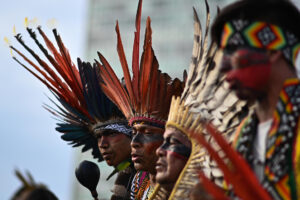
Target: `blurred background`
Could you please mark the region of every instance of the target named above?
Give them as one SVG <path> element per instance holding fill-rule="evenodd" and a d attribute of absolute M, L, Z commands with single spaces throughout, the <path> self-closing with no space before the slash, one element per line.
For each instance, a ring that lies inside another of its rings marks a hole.
<path fill-rule="evenodd" d="M 56 122 L 48 112 L 42 107 L 43 103 L 52 105 L 47 96 L 53 98 L 44 86 L 11 58 L 9 49 L 3 40 L 0 46 L 1 71 L 0 76 L 0 122 L 1 132 L 0 157 L 1 161 L 0 168 L 0 200 L 9 199 L 21 184 L 14 175 L 14 169 L 19 169 L 23 172 L 29 170 L 37 182 L 44 182 L 61 200 L 84 200 L 92 199 L 88 191 L 80 186 L 75 178 L 74 171 L 79 162 L 85 159 L 91 160 L 89 153 L 82 154 L 79 149 L 72 148 L 60 139 L 60 133 L 55 131 Z M 71 55 L 73 62 L 79 57 L 87 61 L 92 61 L 97 58 L 96 51 L 101 51 L 121 77 L 121 67 L 117 56 L 116 45 L 115 23 L 118 18 L 124 47 L 129 66 L 131 62 L 134 26 L 138 0 L 46 0 L 8 1 L 0 0 L 2 7 L 0 14 L 0 38 L 8 37 L 11 43 L 17 46 L 17 42 L 13 38 L 13 26 L 15 25 L 17 33 L 22 33 L 27 44 L 34 45 L 25 32 L 24 25 L 24 17 L 31 19 L 36 17 L 39 23 L 50 38 L 54 39 L 50 30 L 47 26 L 47 21 L 55 18 L 57 23 L 56 27 Z M 192 50 L 193 36 L 193 17 L 192 6 L 196 8 L 204 26 L 206 12 L 203 0 L 144 0 L 142 13 L 141 40 L 142 44 L 146 18 L 148 15 L 152 18 L 153 47 L 162 71 L 170 73 L 172 77 L 182 78 L 182 69 L 188 69 Z M 113 169 L 108 167 L 103 163 L 99 163 L 101 174 L 100 183 L 98 187 L 98 192 L 101 199 L 109 199 L 113 180 L 105 182 L 106 177 Z M 216 12 L 216 4 L 221 8 L 233 0 L 208 0 L 213 17 Z M 300 2 L 293 1 L 300 7 Z"/>

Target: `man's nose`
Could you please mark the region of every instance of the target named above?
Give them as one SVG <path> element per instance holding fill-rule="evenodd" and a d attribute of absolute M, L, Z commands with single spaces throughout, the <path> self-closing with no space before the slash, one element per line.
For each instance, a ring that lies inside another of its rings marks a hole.
<path fill-rule="evenodd" d="M 156 151 L 156 155 L 159 157 L 165 156 L 166 155 L 166 151 L 164 147 L 164 144 L 162 144 L 162 145 L 158 147 Z"/>
<path fill-rule="evenodd" d="M 141 147 L 144 142 L 143 139 L 143 135 L 142 133 L 139 133 L 135 134 L 132 138 L 131 143 L 131 147 L 136 148 Z"/>
<path fill-rule="evenodd" d="M 101 148 L 108 148 L 109 147 L 109 143 L 107 138 L 104 136 L 102 136 L 102 137 L 98 139 L 98 147 Z"/>
<path fill-rule="evenodd" d="M 231 69 L 232 71 L 231 57 L 227 55 L 223 55 L 220 68 L 220 72 L 222 73 L 226 73 L 230 71 Z"/>

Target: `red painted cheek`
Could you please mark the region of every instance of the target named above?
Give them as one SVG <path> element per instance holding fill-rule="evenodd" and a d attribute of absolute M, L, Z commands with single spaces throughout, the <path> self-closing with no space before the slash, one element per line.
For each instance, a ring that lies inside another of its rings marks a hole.
<path fill-rule="evenodd" d="M 268 82 L 271 70 L 271 64 L 269 58 L 265 52 L 259 52 L 254 50 L 244 49 L 240 49 L 242 50 L 237 50 L 231 58 L 230 63 L 232 67 L 231 70 L 227 73 L 226 78 L 228 81 L 232 81 L 236 80 L 244 87 L 252 89 L 259 90 Z"/>
<path fill-rule="evenodd" d="M 226 77 L 227 81 L 233 80 L 237 80 L 241 83 L 243 87 L 252 88 L 250 89 L 260 90 L 262 86 L 264 86 L 268 81 L 270 75 L 271 69 L 271 64 L 269 63 L 265 63 L 261 64 L 258 64 L 254 66 L 245 67 L 240 69 L 232 70 L 231 71 L 227 73 Z"/>
<path fill-rule="evenodd" d="M 182 155 L 172 151 L 167 150 L 167 154 L 173 157 L 175 157 L 182 160 L 186 161 L 188 158 Z"/>
<path fill-rule="evenodd" d="M 146 149 L 145 150 L 147 154 L 150 154 L 154 152 L 154 154 L 156 150 L 162 143 L 162 141 L 156 141 L 158 142 L 153 142 L 149 143 L 146 145 Z"/>

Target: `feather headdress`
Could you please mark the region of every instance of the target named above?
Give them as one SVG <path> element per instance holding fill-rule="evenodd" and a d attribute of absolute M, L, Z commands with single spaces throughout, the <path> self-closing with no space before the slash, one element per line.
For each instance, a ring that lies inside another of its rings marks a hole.
<path fill-rule="evenodd" d="M 116 25 L 117 41 L 117 49 L 124 76 L 125 88 L 121 83 L 115 74 L 112 68 L 102 54 L 98 52 L 100 62 L 96 61 L 97 65 L 101 68 L 100 72 L 103 82 L 101 85 L 106 95 L 116 104 L 126 117 L 128 120 L 130 125 L 137 121 L 147 121 L 163 128 L 168 115 L 172 95 L 179 96 L 183 89 L 183 82 L 176 78 L 173 81 L 169 75 L 160 71 L 158 62 L 152 48 L 152 32 L 150 24 L 151 21 L 149 17 L 147 18 L 144 43 L 143 48 L 143 52 L 140 60 L 139 55 L 140 31 L 142 4 L 142 0 L 139 0 L 135 23 L 136 29 L 134 35 L 134 39 L 132 59 L 132 79 L 130 74 L 121 38 L 118 21 Z"/>
<path fill-rule="evenodd" d="M 38 64 L 31 60 L 11 44 L 10 48 L 26 61 L 34 69 L 31 69 L 21 62 L 17 57 L 13 56 L 14 59 L 44 84 L 50 90 L 61 105 L 50 99 L 57 108 L 57 110 L 47 105 L 43 106 L 61 121 L 57 125 L 56 130 L 64 134 L 60 137 L 64 140 L 70 142 L 74 147 L 83 146 L 82 152 L 92 149 L 92 155 L 100 161 L 103 160 L 98 148 L 96 136 L 97 131 L 108 129 L 123 133 L 131 136 L 131 129 L 127 126 L 127 122 L 124 116 L 119 110 L 104 94 L 99 84 L 100 78 L 97 72 L 98 68 L 88 63 L 82 62 L 78 57 L 78 70 L 72 61 L 68 51 L 64 45 L 60 36 L 55 29 L 52 30 L 58 47 L 58 50 L 55 46 L 43 31 L 41 27 L 36 28 L 46 44 L 47 48 L 39 41 L 36 34 L 31 28 L 27 28 L 27 32 L 50 63 L 50 65 L 31 49 L 22 39 L 21 33 L 14 36 L 20 44 L 31 54 Z M 112 123 L 116 126 L 111 126 Z"/>
<path fill-rule="evenodd" d="M 208 34 L 210 18 L 209 7 L 207 1 L 205 1 L 207 14 L 206 19 L 206 27 L 203 39 L 202 36 L 202 28 L 197 13 L 194 8 L 194 41 L 192 59 L 189 70 L 185 87 L 181 97 L 173 97 L 166 127 L 173 127 L 179 130 L 188 136 L 191 142 L 191 154 L 174 187 L 170 195 L 166 193 L 162 187 L 156 186 L 154 194 L 150 199 L 164 199 L 169 195 L 169 199 L 189 199 L 191 192 L 198 180 L 198 174 L 199 170 L 204 171 L 205 175 L 216 182 L 223 180 L 223 175 L 214 162 L 212 162 L 202 146 L 197 141 L 189 135 L 189 130 L 200 134 L 204 134 L 208 141 L 212 142 L 209 134 L 205 134 L 204 129 L 202 125 L 204 121 L 211 121 L 217 128 L 221 132 L 230 140 L 231 135 L 247 112 L 247 106 L 245 102 L 239 100 L 231 91 L 227 89 L 226 83 L 218 67 L 222 54 L 217 48 L 217 44 L 208 42 Z"/>

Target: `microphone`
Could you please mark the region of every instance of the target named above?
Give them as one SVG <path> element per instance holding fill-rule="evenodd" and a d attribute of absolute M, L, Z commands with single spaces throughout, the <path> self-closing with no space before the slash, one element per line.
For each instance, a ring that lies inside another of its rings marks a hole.
<path fill-rule="evenodd" d="M 100 170 L 98 166 L 94 163 L 90 161 L 85 160 L 83 161 L 82 161 L 76 169 L 75 172 L 76 177 L 80 184 L 89 189 L 94 199 L 94 200 L 98 200 L 98 194 L 96 190 L 96 188 L 100 178 Z"/>

